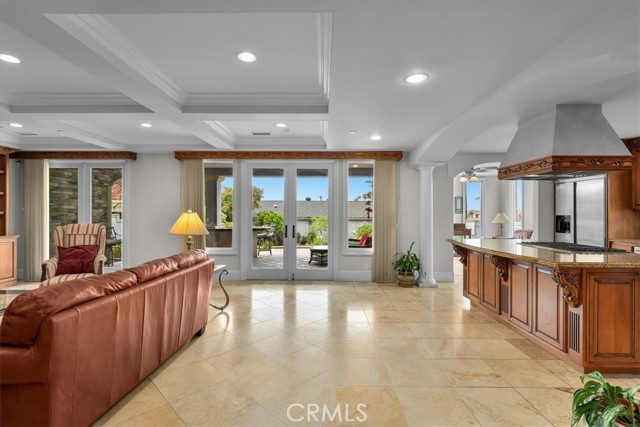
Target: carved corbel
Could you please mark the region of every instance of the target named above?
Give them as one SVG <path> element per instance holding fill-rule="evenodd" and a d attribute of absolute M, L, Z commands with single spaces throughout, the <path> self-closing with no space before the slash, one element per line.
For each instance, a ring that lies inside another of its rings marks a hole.
<path fill-rule="evenodd" d="M 572 308 L 577 308 L 581 305 L 580 296 L 580 280 L 581 270 L 555 270 L 553 273 L 552 278 L 562 289 L 563 294 L 563 298 Z"/>
<path fill-rule="evenodd" d="M 500 276 L 503 281 L 508 281 L 509 273 L 508 266 L 509 260 L 506 258 L 494 255 L 490 255 L 490 260 L 497 268 Z"/>
<path fill-rule="evenodd" d="M 467 265 L 467 249 L 456 245 L 453 245 L 453 250 L 458 254 L 460 258 L 460 262 L 465 266 Z"/>

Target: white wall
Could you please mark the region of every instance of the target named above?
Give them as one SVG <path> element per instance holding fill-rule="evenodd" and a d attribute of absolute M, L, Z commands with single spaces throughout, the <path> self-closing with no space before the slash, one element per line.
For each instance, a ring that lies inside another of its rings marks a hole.
<path fill-rule="evenodd" d="M 18 279 L 24 280 L 24 218 L 23 185 L 24 181 L 23 170 L 23 160 L 9 160 L 9 211 L 8 234 L 20 236 L 17 241 L 17 267 Z"/>
<path fill-rule="evenodd" d="M 453 177 L 453 195 L 454 197 L 458 196 L 463 197 L 464 202 L 464 183 L 460 182 L 458 177 Z M 453 209 L 452 207 L 453 217 L 453 223 L 465 223 L 464 212 L 464 208 L 462 213 L 458 214 L 455 214 L 455 203 L 452 198 Z"/>
<path fill-rule="evenodd" d="M 419 183 L 419 173 L 417 169 L 408 168 L 407 160 L 401 160 L 397 166 L 398 176 L 397 181 L 398 185 L 397 222 L 397 252 L 403 252 L 407 250 L 412 242 L 416 242 L 413 249 L 414 253 L 419 253 L 419 198 L 420 194 Z"/>
<path fill-rule="evenodd" d="M 492 221 L 495 217 L 497 213 L 502 210 L 501 199 L 508 197 L 508 193 L 502 197 L 501 190 L 501 182 L 495 175 L 482 178 L 482 237 L 489 238 L 500 235 L 500 228 L 499 224 L 493 224 Z M 508 236 L 508 227 L 503 227 L 503 235 Z"/>
<path fill-rule="evenodd" d="M 130 163 L 129 168 L 129 207 L 128 212 L 129 230 L 128 247 L 129 245 L 128 265 L 132 266 L 150 260 L 175 254 L 182 251 L 181 236 L 169 235 L 169 230 L 180 215 L 180 162 L 174 158 L 174 154 L 138 154 L 137 160 Z"/>

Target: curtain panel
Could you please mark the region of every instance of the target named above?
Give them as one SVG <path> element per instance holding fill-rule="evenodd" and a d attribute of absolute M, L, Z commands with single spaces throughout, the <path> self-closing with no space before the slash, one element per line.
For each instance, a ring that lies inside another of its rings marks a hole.
<path fill-rule="evenodd" d="M 24 229 L 24 249 L 25 253 L 24 266 L 25 281 L 40 281 L 42 273 L 42 263 L 49 258 L 49 168 L 47 159 L 25 159 L 24 164 L 24 221 L 26 225 Z"/>
<path fill-rule="evenodd" d="M 190 209 L 198 214 L 203 222 L 205 218 L 204 178 L 204 161 L 200 159 L 198 160 L 181 160 L 181 213 Z M 205 249 L 205 236 L 201 235 L 193 235 L 193 249 Z M 182 236 L 183 247 L 186 247 L 186 236 Z"/>
<path fill-rule="evenodd" d="M 396 274 L 392 267 L 392 263 L 397 250 L 397 193 L 396 186 L 397 162 L 393 160 L 376 160 L 374 165 L 373 218 L 373 246 L 372 269 L 372 281 L 377 282 L 396 282 Z"/>

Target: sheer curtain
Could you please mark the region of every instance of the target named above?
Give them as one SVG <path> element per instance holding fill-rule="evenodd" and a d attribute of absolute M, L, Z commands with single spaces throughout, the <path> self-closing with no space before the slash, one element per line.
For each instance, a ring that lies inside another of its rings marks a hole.
<path fill-rule="evenodd" d="M 205 216 L 204 189 L 204 160 L 181 160 L 181 210 L 184 212 L 190 209 L 198 214 L 204 222 Z M 193 235 L 193 249 L 205 249 L 205 236 L 199 236 Z M 183 246 L 186 246 L 186 236 L 183 236 Z"/>
<path fill-rule="evenodd" d="M 24 234 L 25 261 L 24 263 L 25 281 L 40 281 L 42 272 L 42 262 L 49 259 L 49 175 L 48 159 L 25 159 L 24 164 L 24 221 L 25 225 Z"/>
<path fill-rule="evenodd" d="M 396 276 L 392 266 L 393 259 L 396 252 L 397 233 L 396 196 L 396 176 L 397 162 L 393 160 L 376 160 L 374 168 L 373 215 L 373 239 L 372 278 L 373 282 L 396 282 Z"/>

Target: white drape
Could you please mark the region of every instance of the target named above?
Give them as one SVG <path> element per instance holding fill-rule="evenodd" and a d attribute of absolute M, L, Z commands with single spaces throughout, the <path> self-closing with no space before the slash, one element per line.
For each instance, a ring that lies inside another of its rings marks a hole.
<path fill-rule="evenodd" d="M 24 263 L 25 281 L 40 281 L 42 272 L 42 262 L 49 258 L 49 175 L 48 159 L 25 159 L 24 164 L 24 248 L 25 252 Z"/>
<path fill-rule="evenodd" d="M 197 213 L 204 222 L 205 216 L 204 187 L 204 160 L 181 160 L 181 208 L 183 212 L 189 209 Z M 205 249 L 205 236 L 197 236 L 193 235 L 193 249 Z M 183 244 L 186 248 L 186 237 L 183 237 Z"/>
<path fill-rule="evenodd" d="M 373 197 L 373 246 L 372 269 L 372 281 L 377 282 L 393 282 L 397 280 L 392 264 L 396 251 L 397 233 L 396 178 L 397 162 L 393 160 L 376 160 L 374 168 Z"/>

